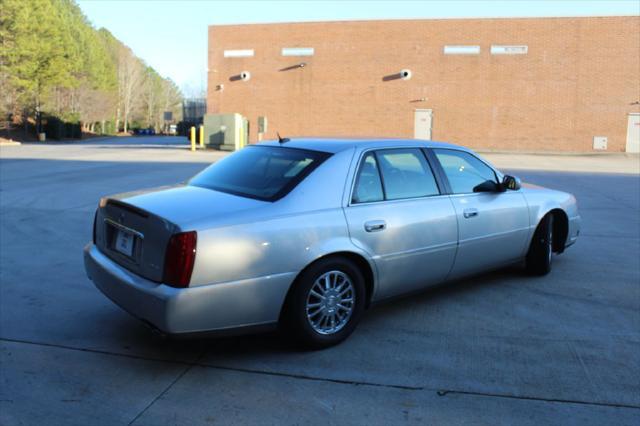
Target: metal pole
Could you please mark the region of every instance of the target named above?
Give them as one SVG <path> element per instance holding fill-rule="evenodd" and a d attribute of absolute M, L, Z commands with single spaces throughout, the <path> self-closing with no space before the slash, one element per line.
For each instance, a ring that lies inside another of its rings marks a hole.
<path fill-rule="evenodd" d="M 200 125 L 199 130 L 200 131 L 199 134 L 200 138 L 199 143 L 201 148 L 204 148 L 204 126 L 202 125 Z"/>
<path fill-rule="evenodd" d="M 196 143 L 195 139 L 196 135 L 195 130 L 195 126 L 192 126 L 190 129 L 190 135 L 191 147 L 191 151 L 195 151 L 196 149 Z"/>

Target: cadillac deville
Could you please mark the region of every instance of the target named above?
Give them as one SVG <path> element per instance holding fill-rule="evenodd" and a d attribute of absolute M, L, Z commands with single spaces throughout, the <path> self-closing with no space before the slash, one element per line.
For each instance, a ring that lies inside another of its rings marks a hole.
<path fill-rule="evenodd" d="M 215 163 L 182 185 L 101 198 L 94 220 L 93 241 L 84 248 L 85 268 L 96 287 L 116 304 L 163 334 L 185 336 L 207 333 L 237 333 L 278 326 L 308 347 L 321 348 L 337 344 L 352 333 L 367 308 L 375 303 L 519 262 L 529 274 L 544 275 L 550 271 L 554 255 L 562 253 L 579 236 L 580 222 L 575 198 L 571 194 L 522 183 L 516 177 L 504 175 L 468 148 L 429 141 L 390 139 L 282 139 L 249 146 Z"/>

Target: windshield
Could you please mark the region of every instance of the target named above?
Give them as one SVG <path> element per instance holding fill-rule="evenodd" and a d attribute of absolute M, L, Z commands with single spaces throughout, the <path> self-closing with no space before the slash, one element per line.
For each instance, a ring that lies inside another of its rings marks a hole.
<path fill-rule="evenodd" d="M 213 164 L 190 180 L 189 184 L 241 196 L 268 201 L 275 201 L 285 196 L 301 181 L 331 155 L 321 152 L 283 147 L 254 145 L 245 148 Z"/>

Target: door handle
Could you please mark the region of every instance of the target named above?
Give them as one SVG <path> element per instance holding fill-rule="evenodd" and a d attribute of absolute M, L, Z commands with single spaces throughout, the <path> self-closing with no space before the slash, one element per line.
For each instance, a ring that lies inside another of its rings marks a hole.
<path fill-rule="evenodd" d="M 466 218 L 470 218 L 478 216 L 479 213 L 477 209 L 473 208 L 468 208 L 470 209 L 465 209 L 463 212 L 463 216 Z"/>
<path fill-rule="evenodd" d="M 386 222 L 383 220 L 375 220 L 371 221 L 365 222 L 364 227 L 367 232 L 375 232 L 384 230 L 386 227 Z"/>

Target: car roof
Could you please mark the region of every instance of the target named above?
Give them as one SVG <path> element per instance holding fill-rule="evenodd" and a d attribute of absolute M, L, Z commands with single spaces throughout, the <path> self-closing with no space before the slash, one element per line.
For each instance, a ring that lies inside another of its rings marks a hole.
<path fill-rule="evenodd" d="M 453 148 L 467 150 L 467 148 L 460 146 L 443 142 L 439 142 L 428 140 L 412 139 L 390 138 L 326 138 L 310 137 L 308 138 L 292 138 L 281 144 L 276 140 L 271 140 L 260 142 L 259 145 L 274 146 L 281 146 L 300 149 L 304 149 L 334 153 L 354 148 L 368 149 L 402 147 L 413 146 L 423 148 Z"/>

